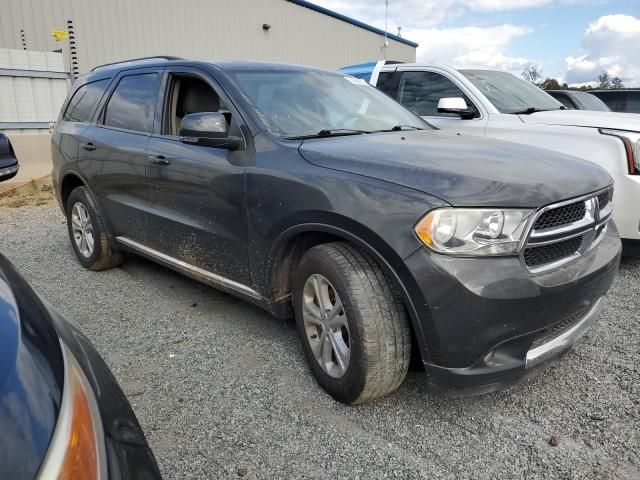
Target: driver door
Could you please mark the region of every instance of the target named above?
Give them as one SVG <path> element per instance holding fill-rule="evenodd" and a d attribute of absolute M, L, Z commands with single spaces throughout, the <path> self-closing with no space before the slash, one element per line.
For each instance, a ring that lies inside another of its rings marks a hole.
<path fill-rule="evenodd" d="M 245 166 L 249 153 L 246 147 L 233 151 L 182 143 L 178 136 L 182 117 L 187 114 L 219 110 L 227 118 L 230 134 L 242 137 L 239 113 L 226 107 L 229 103 L 221 89 L 208 74 L 197 69 L 176 66 L 165 69 L 155 128 L 148 146 L 147 175 L 150 202 L 149 227 L 152 237 L 150 247 L 181 261 L 240 283 L 250 284 L 247 253 L 247 224 L 245 214 L 245 195 L 244 180 Z"/>
<path fill-rule="evenodd" d="M 419 115 L 425 120 L 436 127 L 447 130 L 453 130 L 458 133 L 467 133 L 477 135 L 483 135 L 487 121 L 487 117 L 452 80 L 440 73 L 420 70 L 408 70 L 400 72 L 400 78 L 397 96 L 398 101 L 410 110 Z M 444 113 L 439 113 L 437 107 L 440 99 L 458 97 L 464 99 L 468 106 L 474 107 L 478 112 L 477 116 L 471 119 L 463 119 L 454 114 Z"/>

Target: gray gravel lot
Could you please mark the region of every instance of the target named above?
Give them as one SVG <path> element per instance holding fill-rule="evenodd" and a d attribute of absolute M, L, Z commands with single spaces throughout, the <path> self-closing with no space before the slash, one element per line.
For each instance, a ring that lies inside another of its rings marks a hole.
<path fill-rule="evenodd" d="M 640 479 L 640 260 L 624 260 L 603 317 L 573 350 L 543 373 L 509 390 L 474 398 L 445 398 L 423 391 L 420 372 L 412 372 L 397 393 L 371 404 L 351 408 L 335 402 L 317 387 L 306 365 L 292 322 L 280 322 L 257 308 L 142 259 L 131 256 L 121 268 L 96 273 L 85 270 L 76 262 L 67 237 L 65 221 L 54 201 L 42 206 L 0 207 L 0 251 L 8 257 L 39 292 L 82 329 L 104 357 L 128 396 L 166 478 L 257 478 L 261 479 L 318 478 L 583 478 Z M 553 434 L 561 440 L 555 448 L 547 443 Z"/>

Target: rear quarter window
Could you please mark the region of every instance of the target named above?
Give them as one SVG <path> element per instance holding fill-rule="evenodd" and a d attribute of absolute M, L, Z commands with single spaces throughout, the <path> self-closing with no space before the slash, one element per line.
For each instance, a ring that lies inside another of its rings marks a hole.
<path fill-rule="evenodd" d="M 77 89 L 70 100 L 63 115 L 63 120 L 73 122 L 83 122 L 90 121 L 98 103 L 105 91 L 110 79 L 106 79 L 86 84 Z"/>

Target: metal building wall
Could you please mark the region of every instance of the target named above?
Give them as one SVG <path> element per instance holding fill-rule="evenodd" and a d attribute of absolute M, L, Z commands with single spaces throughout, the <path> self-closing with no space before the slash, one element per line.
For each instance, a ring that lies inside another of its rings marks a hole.
<path fill-rule="evenodd" d="M 86 72 L 97 65 L 127 58 L 165 54 L 203 60 L 261 60 L 304 64 L 333 69 L 345 65 L 380 59 L 384 38 L 378 34 L 301 6 L 281 0 L 0 0 L 0 48 L 23 48 L 22 29 L 29 50 L 52 50 L 64 47 L 66 63 L 68 60 L 68 40 L 56 43 L 51 36 L 51 28 L 66 29 L 68 19 L 73 21 L 80 73 Z M 390 39 L 386 58 L 404 61 L 416 61 L 416 49 L 409 45 Z M 265 23 L 272 26 L 267 32 L 262 30 Z"/>
<path fill-rule="evenodd" d="M 52 52 L 39 52 L 0 48 L 0 131 L 7 134 L 32 133 L 49 133 L 49 122 L 55 121 L 67 93 L 68 74 L 64 71 L 62 54 Z"/>

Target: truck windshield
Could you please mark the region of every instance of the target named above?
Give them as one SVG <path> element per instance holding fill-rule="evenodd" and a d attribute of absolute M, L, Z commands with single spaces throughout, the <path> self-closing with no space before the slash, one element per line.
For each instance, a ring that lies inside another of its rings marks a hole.
<path fill-rule="evenodd" d="M 255 111 L 260 120 L 269 130 L 278 135 L 289 138 L 322 137 L 362 134 L 384 131 L 424 129 L 431 129 L 430 125 L 363 80 L 342 74 L 335 74 L 330 72 L 295 70 L 235 70 L 227 73 L 235 82 Z"/>
<path fill-rule="evenodd" d="M 486 70 L 459 70 L 463 75 L 476 86 L 501 113 L 514 114 L 528 114 L 542 111 L 557 110 L 563 108 L 561 103 L 531 83 L 505 72 Z"/>

